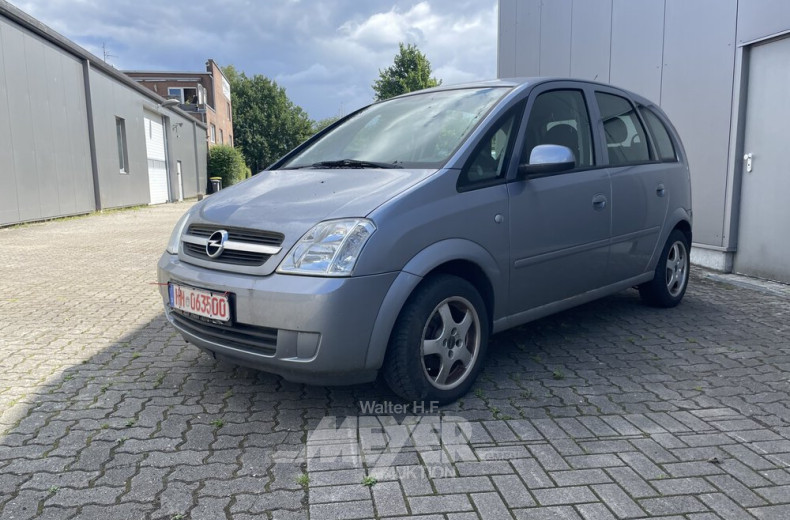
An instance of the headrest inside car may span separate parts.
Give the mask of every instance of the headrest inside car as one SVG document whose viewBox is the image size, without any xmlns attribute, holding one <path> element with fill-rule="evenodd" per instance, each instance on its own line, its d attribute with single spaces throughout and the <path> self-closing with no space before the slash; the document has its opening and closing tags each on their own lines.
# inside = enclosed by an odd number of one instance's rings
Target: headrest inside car
<svg viewBox="0 0 790 520">
<path fill-rule="evenodd" d="M 604 128 L 607 135 L 607 140 L 609 144 L 617 144 L 622 143 L 628 138 L 628 130 L 624 121 L 618 117 L 615 117 L 608 120 L 604 123 Z"/>
</svg>

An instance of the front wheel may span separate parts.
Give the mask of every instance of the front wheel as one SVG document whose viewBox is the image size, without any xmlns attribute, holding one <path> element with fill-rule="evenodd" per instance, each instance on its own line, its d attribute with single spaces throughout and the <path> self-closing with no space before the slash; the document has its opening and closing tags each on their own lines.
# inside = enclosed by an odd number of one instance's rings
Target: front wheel
<svg viewBox="0 0 790 520">
<path fill-rule="evenodd" d="M 669 236 L 656 268 L 653 280 L 639 286 L 640 295 L 644 301 L 650 305 L 669 308 L 678 305 L 684 296 L 688 283 L 690 266 L 689 251 L 690 244 L 686 235 L 682 231 L 675 229 Z"/>
<path fill-rule="evenodd" d="M 480 370 L 487 346 L 488 334 L 488 317 L 485 306 L 477 290 L 467 280 L 451 275 L 438 275 L 424 281 L 406 303 L 397 320 L 391 337 L 384 368 L 384 378 L 392 390 L 402 398 L 412 401 L 435 401 L 441 404 L 452 402 L 466 393 L 474 382 Z"/>
</svg>

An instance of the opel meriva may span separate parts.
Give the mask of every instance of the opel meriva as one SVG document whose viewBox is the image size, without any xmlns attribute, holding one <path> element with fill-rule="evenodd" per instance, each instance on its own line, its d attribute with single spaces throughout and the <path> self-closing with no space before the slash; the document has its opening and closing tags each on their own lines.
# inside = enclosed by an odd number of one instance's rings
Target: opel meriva
<svg viewBox="0 0 790 520">
<path fill-rule="evenodd" d="M 157 267 L 167 318 L 187 341 L 219 358 L 278 374 L 288 380 L 316 384 L 349 384 L 374 380 L 380 371 L 392 389 L 405 399 L 449 402 L 468 392 L 482 366 L 490 334 L 635 286 L 648 304 L 671 308 L 681 302 L 688 282 L 692 216 L 689 171 L 683 146 L 665 114 L 653 102 L 619 88 L 576 80 L 537 78 L 442 87 L 408 94 L 362 108 L 319 133 L 256 176 L 198 202 L 180 220 Z"/>
</svg>

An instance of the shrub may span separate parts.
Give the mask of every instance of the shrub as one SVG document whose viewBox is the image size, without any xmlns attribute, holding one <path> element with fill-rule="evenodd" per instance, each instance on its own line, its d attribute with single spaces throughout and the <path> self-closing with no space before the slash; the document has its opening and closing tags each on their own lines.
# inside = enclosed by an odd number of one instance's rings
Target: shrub
<svg viewBox="0 0 790 520">
<path fill-rule="evenodd" d="M 209 148 L 207 170 L 208 168 L 208 177 L 221 177 L 223 188 L 241 181 L 248 177 L 248 173 L 249 169 L 246 165 L 241 151 L 231 146 L 225 145 L 214 145 Z"/>
</svg>

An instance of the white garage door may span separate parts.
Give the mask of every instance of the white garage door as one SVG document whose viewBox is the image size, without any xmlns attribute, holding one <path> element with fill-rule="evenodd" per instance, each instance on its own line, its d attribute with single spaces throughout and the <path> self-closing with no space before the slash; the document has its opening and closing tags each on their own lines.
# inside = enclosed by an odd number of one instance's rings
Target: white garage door
<svg viewBox="0 0 790 520">
<path fill-rule="evenodd" d="M 168 202 L 169 198 L 165 149 L 164 128 L 161 121 L 153 118 L 145 117 L 146 146 L 149 178 L 150 200 L 150 204 L 158 204 Z"/>
</svg>

